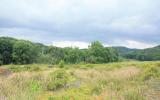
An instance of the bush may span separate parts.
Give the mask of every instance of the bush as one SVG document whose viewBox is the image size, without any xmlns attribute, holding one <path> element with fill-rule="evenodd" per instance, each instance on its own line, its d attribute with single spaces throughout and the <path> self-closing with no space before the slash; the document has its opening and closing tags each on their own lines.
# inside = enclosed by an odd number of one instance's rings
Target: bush
<svg viewBox="0 0 160 100">
<path fill-rule="evenodd" d="M 48 90 L 55 90 L 59 88 L 64 87 L 67 83 L 68 79 L 67 76 L 68 76 L 66 72 L 63 70 L 57 70 L 57 71 L 50 73 L 50 80 L 47 86 Z"/>
<path fill-rule="evenodd" d="M 152 78 L 160 77 L 160 68 L 158 67 L 150 66 L 152 67 L 147 68 L 142 75 L 142 79 L 144 80 L 148 80 Z"/>
<path fill-rule="evenodd" d="M 62 59 L 59 63 L 59 67 L 62 68 L 63 68 L 65 63 L 64 62 Z"/>
</svg>

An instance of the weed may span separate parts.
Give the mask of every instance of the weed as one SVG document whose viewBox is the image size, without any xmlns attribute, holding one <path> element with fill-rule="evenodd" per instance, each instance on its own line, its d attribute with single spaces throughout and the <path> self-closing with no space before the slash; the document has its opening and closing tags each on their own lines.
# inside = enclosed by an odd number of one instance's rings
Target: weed
<svg viewBox="0 0 160 100">
<path fill-rule="evenodd" d="M 126 100 L 145 100 L 143 96 L 141 95 L 140 94 L 140 93 L 134 90 L 130 91 L 129 91 L 125 93 L 124 98 Z"/>
<path fill-rule="evenodd" d="M 95 66 L 92 64 L 86 64 L 85 67 L 89 68 L 93 68 Z"/>
<path fill-rule="evenodd" d="M 63 70 L 57 70 L 57 71 L 50 73 L 50 81 L 47 86 L 48 90 L 55 90 L 59 88 L 63 87 L 67 84 L 68 78 L 67 76 L 69 75 Z"/>
<path fill-rule="evenodd" d="M 62 68 L 63 68 L 65 63 L 64 62 L 62 59 L 59 63 L 59 67 Z"/>
<path fill-rule="evenodd" d="M 159 67 L 151 66 L 152 67 L 148 67 L 147 70 L 146 68 L 143 74 L 142 75 L 142 80 L 148 80 L 152 78 L 160 77 L 160 68 Z"/>
</svg>

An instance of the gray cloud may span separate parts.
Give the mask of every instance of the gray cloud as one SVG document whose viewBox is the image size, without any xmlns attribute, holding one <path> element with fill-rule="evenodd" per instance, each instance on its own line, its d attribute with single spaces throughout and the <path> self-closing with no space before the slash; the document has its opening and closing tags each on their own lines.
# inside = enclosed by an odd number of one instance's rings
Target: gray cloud
<svg viewBox="0 0 160 100">
<path fill-rule="evenodd" d="M 99 40 L 106 44 L 123 45 L 128 40 L 136 41 L 148 44 L 160 44 L 160 33 L 159 29 L 160 25 L 160 14 L 158 13 L 160 8 L 160 1 L 158 0 L 98 0 L 40 0 L 0 0 L 0 36 L 10 36 L 18 38 L 27 39 L 37 42 L 41 42 L 46 44 L 50 44 L 54 41 L 80 41 L 89 42 L 95 40 Z"/>
</svg>

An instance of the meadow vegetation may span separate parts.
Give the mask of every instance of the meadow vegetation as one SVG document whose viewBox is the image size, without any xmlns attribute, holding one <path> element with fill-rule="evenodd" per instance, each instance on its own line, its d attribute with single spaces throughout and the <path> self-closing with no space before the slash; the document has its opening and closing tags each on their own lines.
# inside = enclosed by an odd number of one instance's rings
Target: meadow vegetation
<svg viewBox="0 0 160 100">
<path fill-rule="evenodd" d="M 141 62 L 137 61 L 122 62 L 118 62 L 105 64 L 65 64 L 62 60 L 60 64 L 55 65 L 41 64 L 17 65 L 4 65 L 0 67 L 0 100 L 159 100 L 160 96 L 160 62 L 158 61 Z"/>
</svg>

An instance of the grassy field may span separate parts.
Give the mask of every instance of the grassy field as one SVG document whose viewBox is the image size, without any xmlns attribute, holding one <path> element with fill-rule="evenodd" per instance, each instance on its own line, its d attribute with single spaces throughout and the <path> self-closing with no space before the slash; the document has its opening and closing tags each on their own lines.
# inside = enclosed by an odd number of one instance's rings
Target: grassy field
<svg viewBox="0 0 160 100">
<path fill-rule="evenodd" d="M 160 100 L 160 61 L 146 62 L 131 61 L 129 62 L 123 62 L 104 64 L 89 64 L 67 65 L 61 66 L 57 65 L 40 65 L 35 64 L 29 65 L 6 65 L 0 67 L 0 100 Z M 62 67 L 64 68 L 58 68 Z"/>
</svg>

